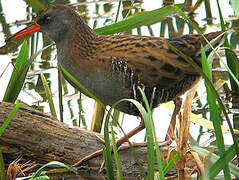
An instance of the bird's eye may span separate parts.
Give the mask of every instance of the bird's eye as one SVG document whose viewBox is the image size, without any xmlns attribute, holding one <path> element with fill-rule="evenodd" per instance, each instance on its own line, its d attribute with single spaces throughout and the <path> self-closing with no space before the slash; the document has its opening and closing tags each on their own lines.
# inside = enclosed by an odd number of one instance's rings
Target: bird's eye
<svg viewBox="0 0 239 180">
<path fill-rule="evenodd" d="M 37 23 L 41 25 L 45 25 L 49 24 L 52 20 L 50 16 L 46 16 L 42 18 L 37 21 Z"/>
</svg>

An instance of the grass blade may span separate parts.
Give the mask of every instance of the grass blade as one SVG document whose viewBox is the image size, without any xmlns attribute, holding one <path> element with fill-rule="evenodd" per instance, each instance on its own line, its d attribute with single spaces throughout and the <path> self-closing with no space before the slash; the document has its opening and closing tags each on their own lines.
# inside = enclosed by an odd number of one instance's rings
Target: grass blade
<svg viewBox="0 0 239 180">
<path fill-rule="evenodd" d="M 116 109 L 115 108 L 113 113 L 112 120 L 113 118 L 112 125 L 115 126 L 119 123 L 119 121 L 121 116 L 121 112 Z"/>
<path fill-rule="evenodd" d="M 47 176 L 40 176 L 38 177 L 37 177 L 31 180 L 47 180 L 51 179 Z"/>
<path fill-rule="evenodd" d="M 163 170 L 165 176 L 169 171 L 171 169 L 175 166 L 174 160 L 178 161 L 179 160 L 179 156 L 177 151 L 173 151 L 169 154 L 171 154 L 167 162 L 164 162 L 164 165 L 163 168 L 164 166 Z M 172 158 L 173 155 L 174 161 Z"/>
<path fill-rule="evenodd" d="M 107 114 L 106 117 L 105 125 L 104 130 L 105 143 L 104 154 L 105 160 L 106 162 L 106 166 L 109 170 L 109 172 L 114 171 L 112 170 L 113 166 L 111 156 L 111 152 L 109 136 L 108 123 L 109 125 L 109 117 L 110 119 L 112 109 L 116 107 L 120 102 L 124 101 L 128 101 L 132 103 L 136 106 L 140 113 L 143 119 L 145 119 L 147 122 L 148 124 L 148 114 L 142 105 L 137 101 L 133 99 L 122 99 L 113 104 L 111 108 Z M 145 180 L 146 176 L 145 173 L 141 164 L 136 157 L 136 162 L 139 166 L 139 167 L 141 174 L 144 178 Z M 151 170 L 150 169 L 152 175 L 150 176 L 154 177 L 154 165 Z M 135 154 L 134 151 L 133 153 Z M 109 174 L 108 177 L 109 179 Z M 152 136 L 151 137 L 152 139 Z M 148 153 L 149 155 L 149 152 Z M 151 156 L 150 157 L 151 159 Z M 153 157 L 154 159 L 154 156 Z M 107 162 L 108 161 L 110 162 Z"/>
<path fill-rule="evenodd" d="M 51 92 L 49 86 L 45 77 L 42 72 L 41 75 L 40 73 L 41 78 L 44 88 L 46 95 L 48 101 L 52 116 L 56 116 L 55 117 L 57 116 L 56 113 L 55 107 L 53 101 Z"/>
<path fill-rule="evenodd" d="M 146 96 L 144 92 L 140 87 L 139 89 L 143 98 L 144 102 L 146 106 L 146 109 L 148 113 L 149 120 L 148 122 L 147 126 L 145 121 L 146 130 L 147 142 L 148 151 L 148 155 L 151 151 L 152 154 L 149 156 L 148 157 L 148 165 L 153 171 L 154 169 L 154 147 L 155 145 L 156 155 L 156 156 L 158 167 L 160 178 L 162 180 L 164 179 L 163 167 L 162 163 L 160 150 L 158 145 L 158 141 L 157 141 L 155 129 L 152 115 L 152 111 L 151 110 Z M 154 175 L 154 171 L 150 173 L 153 173 Z"/>
<path fill-rule="evenodd" d="M 72 168 L 73 167 L 68 166 L 63 163 L 55 161 L 52 161 L 44 165 L 36 171 L 33 175 L 30 180 L 34 180 L 32 179 L 39 177 L 45 167 L 53 165 L 57 165 L 65 168 L 69 170 L 70 171 L 75 172 L 73 173 L 77 174 L 77 171 Z"/>
<path fill-rule="evenodd" d="M 32 63 L 39 54 L 46 49 L 54 45 L 54 44 L 49 45 L 43 48 L 37 52 L 27 60 L 26 54 L 28 54 L 28 50 L 27 46 L 26 41 L 24 41 L 22 49 L 21 49 L 18 57 L 17 60 L 14 71 L 13 72 L 10 80 L 6 91 L 4 96 L 3 101 L 8 102 L 15 102 L 19 94 L 24 82 L 29 68 Z M 26 58 L 21 58 L 24 57 Z"/>
<path fill-rule="evenodd" d="M 229 167 L 231 171 L 231 172 L 234 176 L 238 178 L 239 176 L 239 167 L 238 167 L 232 163 L 229 162 L 236 156 L 237 152 L 236 151 L 236 144 L 234 144 L 226 151 L 222 157 L 220 157 L 213 153 L 212 152 L 200 147 L 196 146 L 191 146 L 192 150 L 196 151 L 199 155 L 205 158 L 208 157 L 210 158 L 210 162 L 214 164 L 210 167 L 209 173 L 210 171 L 210 179 L 214 179 L 218 173 L 222 170 L 225 163 L 229 163 Z M 239 145 L 239 140 L 237 140 L 237 145 Z"/>
<path fill-rule="evenodd" d="M 131 29 L 139 27 L 144 25 L 147 26 L 155 23 L 161 21 L 168 16 L 176 12 L 175 8 L 172 6 L 167 6 L 151 11 L 146 11 L 137 13 L 117 23 L 93 30 L 97 33 L 102 35 L 111 34 L 127 31 L 131 30 Z M 183 7 L 181 6 L 179 5 L 179 7 Z"/>
<path fill-rule="evenodd" d="M 220 156 L 222 157 L 225 152 L 225 148 L 222 131 L 221 130 L 221 125 L 219 119 L 221 119 L 220 114 L 218 107 L 216 103 L 216 98 L 210 88 L 207 83 L 205 84 L 206 88 L 208 97 L 208 102 L 210 109 L 210 119 L 213 123 L 213 124 L 215 131 L 216 138 Z M 202 65 L 203 71 L 208 78 L 211 82 L 212 84 L 212 74 L 207 60 L 205 52 L 203 47 L 202 45 L 201 49 Z M 226 179 L 231 179 L 230 172 L 228 164 L 224 164 L 224 168 L 223 169 Z"/>
<path fill-rule="evenodd" d="M 62 73 L 59 68 L 58 66 L 58 89 L 59 105 L 60 121 L 63 122 L 63 90 L 62 86 L 63 87 L 62 85 L 63 81 L 63 77 Z"/>
<path fill-rule="evenodd" d="M 104 135 L 105 145 L 103 154 L 104 156 L 107 172 L 108 179 L 110 179 L 114 180 L 113 162 L 112 160 L 111 151 L 111 150 L 109 134 L 109 121 L 110 117 L 113 107 L 112 107 L 107 114 L 105 122 L 104 131 Z"/>
<path fill-rule="evenodd" d="M 147 113 L 143 119 L 145 124 L 146 131 L 147 145 L 147 153 L 148 171 L 148 179 L 153 179 L 154 177 L 154 166 L 155 162 L 154 157 L 154 135 L 151 122 L 152 118 L 152 112 L 150 115 L 151 110 L 150 110 L 148 102 L 146 97 L 144 93 L 140 87 L 138 87 L 139 90 L 143 98 L 144 102 L 146 106 Z"/>
<path fill-rule="evenodd" d="M 150 118 L 152 119 L 152 113 L 150 116 L 151 111 L 149 112 L 147 112 L 143 106 L 137 101 L 133 99 L 123 99 L 113 104 L 112 107 L 113 108 L 118 104 L 123 101 L 128 101 L 132 103 L 136 106 L 140 113 L 145 123 L 147 135 L 146 134 L 147 140 L 147 145 L 148 163 L 148 167 L 147 178 L 149 179 L 153 179 L 154 177 L 154 169 L 155 171 L 154 162 L 154 143 L 152 127 L 151 123 Z M 144 172 L 141 172 L 142 176 L 145 177 L 145 176 Z M 156 140 L 156 144 L 158 144 L 157 142 Z M 142 93 L 144 94 L 143 91 Z M 148 107 L 150 110 L 149 106 Z"/>
<path fill-rule="evenodd" d="M 21 106 L 22 104 L 21 102 L 17 102 L 17 103 L 14 107 L 12 111 L 10 113 L 7 118 L 1 126 L 0 129 L 0 136 L 2 136 L 2 135 L 9 124 L 14 117 L 18 110 Z M 2 180 L 6 180 L 6 174 L 5 170 L 4 165 L 3 155 L 1 149 L 0 150 L 0 179 Z"/>
<path fill-rule="evenodd" d="M 44 3 L 40 3 L 42 2 L 38 0 L 31 1 L 33 0 L 25 0 L 27 4 L 33 8 L 34 10 L 34 11 L 38 12 L 36 11 L 41 11 L 45 9 L 46 7 L 42 4 Z"/>
<path fill-rule="evenodd" d="M 17 102 L 13 109 L 10 113 L 7 118 L 4 122 L 0 128 L 0 136 L 2 136 L 2 135 L 9 124 L 14 117 L 20 107 L 21 107 L 22 103 L 21 102 Z"/>
<path fill-rule="evenodd" d="M 24 40 L 20 51 L 16 61 L 15 67 L 13 71 L 4 96 L 3 101 L 6 102 L 10 102 L 14 103 L 16 100 L 21 90 L 26 77 L 27 72 L 29 67 L 26 69 L 25 70 L 25 65 L 28 59 L 28 46 L 26 41 Z"/>
<path fill-rule="evenodd" d="M 232 92 L 236 92 L 232 98 L 236 98 L 234 97 L 239 95 L 239 81 L 238 83 L 239 75 L 239 62 L 237 57 L 235 53 L 233 52 L 232 47 L 229 43 L 227 34 L 226 33 L 224 46 L 226 47 L 225 51 L 227 63 L 228 67 L 226 66 L 230 75 L 232 75 L 228 78 L 230 78 L 231 90 Z M 226 26 L 225 26 L 223 17 L 220 6 L 219 1 L 217 0 L 217 4 L 220 18 L 221 26 L 222 30 L 226 30 Z M 235 135 L 230 121 L 227 121 L 229 127 L 233 138 L 234 143 L 235 143 L 237 138 L 236 135 Z M 239 147 L 237 146 L 236 145 L 237 151 L 237 160 L 239 164 Z"/>
<path fill-rule="evenodd" d="M 106 150 L 106 148 L 108 145 L 108 144 L 106 145 L 105 143 L 105 147 L 103 149 L 103 154 L 105 162 L 105 166 L 107 171 L 107 175 L 108 179 L 110 179 L 114 180 L 113 165 L 111 155 L 111 151 L 107 152 L 109 150 Z"/>
<path fill-rule="evenodd" d="M 117 171 L 117 180 L 123 180 L 123 176 L 122 169 L 120 163 L 119 156 L 117 150 L 116 142 L 115 137 L 113 126 L 111 126 L 112 139 L 112 143 L 114 155 L 116 165 Z"/>
</svg>

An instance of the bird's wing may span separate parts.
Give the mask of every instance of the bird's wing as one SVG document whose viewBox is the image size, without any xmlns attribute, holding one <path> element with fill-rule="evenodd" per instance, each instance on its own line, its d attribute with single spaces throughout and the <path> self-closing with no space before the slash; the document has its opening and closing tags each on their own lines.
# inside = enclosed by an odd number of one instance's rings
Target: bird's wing
<svg viewBox="0 0 239 180">
<path fill-rule="evenodd" d="M 173 39 L 168 39 L 152 37 L 136 36 L 107 36 L 106 40 L 100 49 L 98 56 L 99 59 L 103 59 L 111 61 L 110 63 L 114 63 L 114 61 L 118 61 L 126 64 L 128 68 L 131 68 L 134 73 L 142 83 L 148 86 L 159 86 L 163 89 L 164 88 L 168 88 L 172 86 L 176 83 L 180 81 L 184 78 L 186 74 L 198 74 L 198 72 L 185 60 L 181 57 L 172 51 L 168 44 L 169 43 L 191 58 L 200 65 L 200 58 L 197 53 L 200 51 L 201 43 L 205 44 L 201 36 L 197 35 L 188 35 Z"/>
</svg>

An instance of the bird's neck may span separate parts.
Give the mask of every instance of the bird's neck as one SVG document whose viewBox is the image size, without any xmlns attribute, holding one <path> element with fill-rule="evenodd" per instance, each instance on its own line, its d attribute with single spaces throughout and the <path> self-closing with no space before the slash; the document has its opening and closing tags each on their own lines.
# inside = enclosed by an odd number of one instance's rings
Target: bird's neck
<svg viewBox="0 0 239 180">
<path fill-rule="evenodd" d="M 75 37 L 78 41 L 85 42 L 89 42 L 96 38 L 97 36 L 97 34 L 83 21 L 81 17 L 77 18 L 77 21 L 74 22 L 73 30 L 72 35 L 74 39 Z"/>
<path fill-rule="evenodd" d="M 84 21 L 82 18 L 77 15 L 78 16 L 72 16 L 71 19 L 72 19 L 71 22 L 72 22 L 68 27 L 67 25 L 66 31 L 62 31 L 64 32 L 64 34 L 60 34 L 61 38 L 59 38 L 59 42 L 55 40 L 57 47 L 57 48 L 61 48 L 67 46 L 69 46 L 69 44 L 73 44 L 77 43 L 79 45 L 85 45 L 89 43 L 98 36 Z"/>
</svg>

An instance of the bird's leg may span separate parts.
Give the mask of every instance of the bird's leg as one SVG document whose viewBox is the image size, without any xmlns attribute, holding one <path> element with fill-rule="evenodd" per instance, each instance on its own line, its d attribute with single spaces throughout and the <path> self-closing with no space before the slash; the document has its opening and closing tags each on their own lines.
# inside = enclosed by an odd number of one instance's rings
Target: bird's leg
<svg viewBox="0 0 239 180">
<path fill-rule="evenodd" d="M 169 141 L 170 143 L 168 144 L 171 144 L 172 141 L 175 137 L 174 133 L 176 122 L 176 117 L 179 112 L 181 108 L 182 103 L 182 99 L 179 97 L 175 99 L 174 102 L 175 106 L 172 116 L 169 127 L 167 133 L 165 140 L 165 141 Z"/>
<path fill-rule="evenodd" d="M 144 120 L 141 117 L 141 121 L 139 125 L 124 136 L 118 140 L 117 141 L 116 143 L 117 147 L 118 147 L 125 142 L 130 138 L 145 128 Z M 74 166 L 78 166 L 82 164 L 82 163 L 98 156 L 103 154 L 103 149 L 99 149 L 101 150 L 96 151 L 91 154 L 87 156 L 86 156 L 76 163 L 75 162 Z M 111 147 L 112 149 L 112 146 Z"/>
<path fill-rule="evenodd" d="M 145 128 L 144 120 L 141 118 L 140 124 L 135 128 L 128 133 L 118 140 L 117 141 L 116 143 L 117 147 L 118 147 L 125 142 L 128 141 L 129 137 L 130 138 Z"/>
<path fill-rule="evenodd" d="M 176 116 L 180 110 L 182 102 L 181 98 L 176 98 L 174 101 L 175 106 L 170 123 L 170 125 L 167 132 L 167 136 L 166 136 L 165 141 L 166 142 L 162 143 L 162 147 L 163 146 L 171 144 L 172 140 L 173 138 L 174 140 L 174 133 L 176 122 Z M 145 128 L 144 120 L 141 117 L 141 121 L 139 125 L 124 136 L 118 140 L 117 141 L 116 143 L 117 147 L 118 147 L 125 142 L 130 138 Z M 103 149 L 99 149 L 101 150 L 96 151 L 91 154 L 87 156 L 86 156 L 76 163 L 75 162 L 74 166 L 78 166 L 82 164 L 82 163 L 94 158 L 98 156 L 103 154 Z"/>
</svg>

